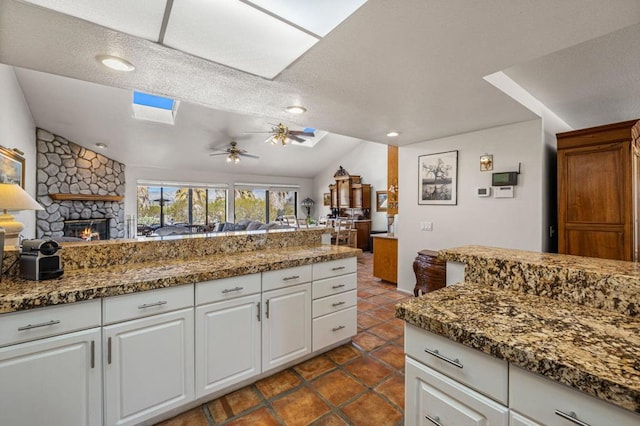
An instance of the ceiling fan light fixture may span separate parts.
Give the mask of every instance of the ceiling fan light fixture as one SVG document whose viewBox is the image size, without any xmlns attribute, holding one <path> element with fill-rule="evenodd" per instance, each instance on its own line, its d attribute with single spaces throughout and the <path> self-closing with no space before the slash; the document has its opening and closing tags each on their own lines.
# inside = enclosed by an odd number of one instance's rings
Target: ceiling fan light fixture
<svg viewBox="0 0 640 426">
<path fill-rule="evenodd" d="M 294 105 L 292 106 L 288 106 L 286 109 L 287 112 L 294 114 L 302 114 L 306 112 L 307 110 L 305 107 L 301 106 Z"/>
<path fill-rule="evenodd" d="M 126 72 L 130 72 L 135 70 L 135 66 L 130 62 L 122 58 L 110 55 L 97 55 L 95 58 L 105 66 L 109 68 L 117 71 Z"/>
<path fill-rule="evenodd" d="M 399 136 L 399 132 L 395 131 L 391 131 L 386 134 L 387 137 L 395 137 Z"/>
</svg>

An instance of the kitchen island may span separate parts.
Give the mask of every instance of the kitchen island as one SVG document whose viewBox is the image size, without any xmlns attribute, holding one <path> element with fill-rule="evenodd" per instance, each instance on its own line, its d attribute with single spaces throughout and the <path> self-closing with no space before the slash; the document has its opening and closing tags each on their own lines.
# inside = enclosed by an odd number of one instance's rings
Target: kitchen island
<svg viewBox="0 0 640 426">
<path fill-rule="evenodd" d="M 62 252 L 63 277 L 45 281 L 30 281 L 20 278 L 14 268 L 0 283 L 0 424 L 23 425 L 52 424 L 79 425 L 128 425 L 151 424 L 229 392 L 349 341 L 356 332 L 356 257 L 361 250 L 320 244 L 325 229 L 310 230 L 228 233 L 224 235 L 64 244 Z M 9 251 L 5 257 L 5 269 L 18 257 L 17 251 Z"/>
<path fill-rule="evenodd" d="M 512 424 L 572 424 L 561 415 L 581 412 L 577 409 L 554 412 L 548 419 L 539 407 L 535 406 L 536 389 L 524 386 L 544 377 L 541 387 L 553 382 L 564 392 L 565 387 L 580 396 L 592 395 L 586 404 L 596 411 L 606 410 L 611 407 L 625 419 L 618 424 L 640 424 L 640 404 L 640 320 L 638 313 L 640 298 L 640 268 L 635 263 L 473 246 L 440 251 L 439 257 L 450 262 L 459 262 L 465 264 L 465 282 L 453 285 L 398 305 L 396 315 L 407 322 L 407 365 L 417 359 L 446 376 L 455 379 L 501 405 L 495 411 L 511 417 Z M 413 340 L 420 339 L 425 335 L 433 346 L 440 336 L 461 345 L 459 349 L 472 348 L 487 355 L 480 364 L 500 360 L 493 376 L 485 379 L 499 381 L 494 390 L 471 379 L 446 370 L 446 361 L 433 361 L 442 351 L 425 359 Z M 408 372 L 407 381 L 407 409 L 416 410 L 419 405 Z M 407 424 L 412 424 L 412 412 L 406 412 Z M 602 407 L 595 409 L 599 400 L 608 401 Z"/>
</svg>

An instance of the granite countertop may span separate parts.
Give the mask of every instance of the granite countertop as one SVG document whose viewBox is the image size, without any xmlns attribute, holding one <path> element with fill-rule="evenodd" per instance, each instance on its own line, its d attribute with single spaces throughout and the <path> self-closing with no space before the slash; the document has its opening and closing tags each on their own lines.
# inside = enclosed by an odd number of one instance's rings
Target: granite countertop
<svg viewBox="0 0 640 426">
<path fill-rule="evenodd" d="M 164 259 L 153 261 L 125 264 L 117 264 L 104 267 L 66 270 L 63 276 L 57 279 L 42 281 L 30 281 L 15 277 L 4 277 L 0 283 L 0 314 L 51 305 L 61 304 L 173 286 L 285 268 L 356 256 L 362 250 L 341 246 L 318 244 L 292 247 L 284 247 L 230 254 L 218 253 L 213 255 L 179 259 Z"/>
<path fill-rule="evenodd" d="M 625 282 L 615 272 L 628 275 L 631 289 L 637 277 L 634 273 L 635 265 L 621 265 L 616 269 L 616 262 L 559 255 L 547 255 L 511 250 L 472 247 L 441 252 L 441 257 L 466 263 L 465 282 L 453 285 L 397 305 L 395 315 L 409 323 L 504 360 L 640 414 L 640 318 L 626 308 L 616 309 L 603 309 L 599 297 L 603 299 L 616 298 L 609 292 L 596 296 L 584 297 L 590 287 L 577 285 L 584 280 L 567 280 L 570 271 L 576 268 L 593 274 L 587 281 L 589 285 L 602 281 L 610 283 Z M 564 286 L 563 290 L 578 291 L 581 297 L 575 299 L 553 289 L 551 283 Z M 590 302 L 581 305 L 576 300 Z M 498 285 L 499 277 L 505 282 Z"/>
</svg>

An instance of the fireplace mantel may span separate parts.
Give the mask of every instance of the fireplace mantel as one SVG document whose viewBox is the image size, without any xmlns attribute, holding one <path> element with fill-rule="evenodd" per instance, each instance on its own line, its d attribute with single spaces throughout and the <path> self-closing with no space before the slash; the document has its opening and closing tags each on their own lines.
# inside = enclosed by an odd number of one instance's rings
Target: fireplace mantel
<svg viewBox="0 0 640 426">
<path fill-rule="evenodd" d="M 72 194 L 52 193 L 48 193 L 49 197 L 54 200 L 59 201 L 97 201 L 118 202 L 122 201 L 124 197 L 121 195 L 105 195 L 83 194 Z"/>
</svg>

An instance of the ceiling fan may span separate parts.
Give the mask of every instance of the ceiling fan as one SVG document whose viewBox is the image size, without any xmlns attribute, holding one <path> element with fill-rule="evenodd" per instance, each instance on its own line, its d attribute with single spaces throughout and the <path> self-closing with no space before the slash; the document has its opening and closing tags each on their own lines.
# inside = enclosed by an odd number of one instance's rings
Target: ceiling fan
<svg viewBox="0 0 640 426">
<path fill-rule="evenodd" d="M 227 162 L 239 163 L 241 157 L 245 157 L 258 159 L 259 157 L 255 155 L 250 154 L 245 150 L 241 149 L 237 147 L 237 141 L 230 141 L 230 147 L 225 149 L 220 152 L 216 152 L 209 154 L 210 156 L 227 155 Z"/>
<path fill-rule="evenodd" d="M 301 143 L 305 142 L 305 138 L 304 140 L 303 137 L 315 137 L 315 133 L 314 129 L 294 130 L 290 130 L 289 127 L 281 123 L 273 126 L 271 130 L 267 132 L 250 132 L 253 133 L 269 133 L 272 135 L 264 142 L 269 142 L 273 144 L 281 143 L 282 145 L 286 145 L 289 140 Z"/>
</svg>

